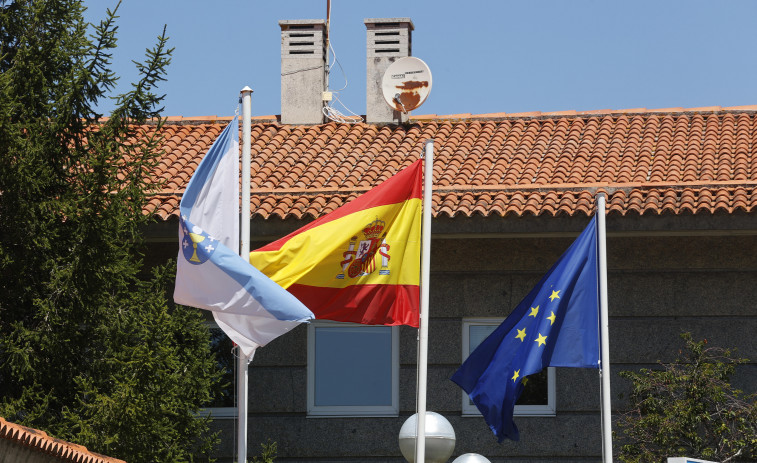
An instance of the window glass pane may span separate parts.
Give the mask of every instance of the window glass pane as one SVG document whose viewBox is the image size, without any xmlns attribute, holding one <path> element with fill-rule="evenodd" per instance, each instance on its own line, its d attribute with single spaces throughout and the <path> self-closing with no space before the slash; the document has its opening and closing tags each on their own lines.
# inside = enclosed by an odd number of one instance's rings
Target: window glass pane
<svg viewBox="0 0 757 463">
<path fill-rule="evenodd" d="M 234 376 L 234 370 L 236 359 L 232 351 L 233 343 L 219 327 L 210 327 L 211 349 L 215 356 L 218 369 L 222 371 L 222 379 L 214 388 L 212 392 L 214 398 L 209 402 L 203 406 L 207 408 L 226 407 L 235 407 Z"/>
<path fill-rule="evenodd" d="M 315 327 L 315 367 L 314 372 L 315 389 L 314 406 L 392 406 L 392 327 L 382 326 L 343 327 Z"/>
<path fill-rule="evenodd" d="M 546 368 L 539 373 L 529 376 L 527 382 L 521 395 L 516 403 L 518 405 L 544 405 L 548 404 L 548 373 Z M 469 325 L 469 352 L 473 352 L 480 343 L 498 327 L 498 325 L 491 324 L 489 325 Z M 469 402 L 473 405 L 472 401 Z"/>
<path fill-rule="evenodd" d="M 521 395 L 515 405 L 544 405 L 548 404 L 548 371 L 546 367 L 543 370 L 533 375 L 527 376 L 528 380 Z"/>
<path fill-rule="evenodd" d="M 469 328 L 469 352 L 473 352 L 477 346 L 497 328 L 497 325 L 470 325 Z"/>
</svg>

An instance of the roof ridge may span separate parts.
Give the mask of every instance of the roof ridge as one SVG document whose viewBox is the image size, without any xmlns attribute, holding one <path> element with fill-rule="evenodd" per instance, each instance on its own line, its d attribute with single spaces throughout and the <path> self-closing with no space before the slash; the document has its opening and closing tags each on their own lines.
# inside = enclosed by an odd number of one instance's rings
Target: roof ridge
<svg viewBox="0 0 757 463">
<path fill-rule="evenodd" d="M 749 113 L 757 113 L 757 105 L 692 107 L 688 108 L 678 107 L 659 108 L 649 109 L 644 107 L 624 109 L 604 109 L 590 110 L 534 111 L 509 113 L 503 112 L 474 114 L 470 113 L 409 115 L 409 121 L 416 123 L 429 121 L 469 121 L 492 120 L 527 119 L 547 119 L 571 117 L 579 118 L 585 117 L 633 115 L 688 114 Z M 230 122 L 234 116 L 219 116 L 215 115 L 201 116 L 179 116 L 166 116 L 162 118 L 167 125 L 197 125 Z M 280 123 L 280 115 L 260 115 L 251 117 L 252 123 Z M 147 120 L 146 125 L 157 124 L 157 119 Z M 102 117 L 100 122 L 108 121 L 108 117 Z"/>
<path fill-rule="evenodd" d="M 236 116 L 224 116 L 210 115 L 208 116 L 164 116 L 160 118 L 166 125 L 198 125 L 222 123 L 228 123 Z M 280 120 L 280 116 L 276 115 L 264 115 L 260 116 L 251 116 L 252 123 L 275 123 Z M 157 125 L 160 119 L 152 118 L 139 125 Z M 104 123 L 108 121 L 110 117 L 104 116 L 97 121 L 100 123 Z"/>
<path fill-rule="evenodd" d="M 558 117 L 583 117 L 621 115 L 698 114 L 709 114 L 739 112 L 757 112 L 757 105 L 744 105 L 742 106 L 731 106 L 727 107 L 715 106 L 685 108 L 681 107 L 675 107 L 651 109 L 644 108 L 587 110 L 581 111 L 574 110 L 552 111 L 536 111 L 511 113 L 501 112 L 496 113 L 474 114 L 469 113 L 444 115 L 431 114 L 425 115 L 410 115 L 410 121 L 453 120 L 497 120 L 530 118 L 535 119 L 548 119 Z"/>
</svg>

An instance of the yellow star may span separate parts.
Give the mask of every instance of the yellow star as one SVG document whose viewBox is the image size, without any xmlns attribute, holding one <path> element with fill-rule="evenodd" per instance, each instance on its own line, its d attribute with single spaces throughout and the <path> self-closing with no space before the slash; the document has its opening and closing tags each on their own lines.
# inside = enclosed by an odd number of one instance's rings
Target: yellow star
<svg viewBox="0 0 757 463">
<path fill-rule="evenodd" d="M 531 307 L 531 312 L 529 315 L 529 316 L 533 316 L 535 318 L 538 313 L 539 309 L 539 306 L 535 306 L 537 307 Z"/>
<path fill-rule="evenodd" d="M 559 296 L 560 290 L 556 291 L 553 290 L 551 295 L 549 297 L 551 302 L 552 301 L 555 299 L 559 299 L 561 297 Z"/>
<path fill-rule="evenodd" d="M 528 383 L 529 379 L 529 377 L 525 377 L 527 378 L 523 378 L 523 380 L 521 381 L 524 386 Z"/>
<path fill-rule="evenodd" d="M 519 371 L 521 370 L 516 370 L 514 373 L 513 377 L 511 379 L 514 381 L 512 382 L 516 382 L 518 377 L 519 377 Z"/>
<path fill-rule="evenodd" d="M 534 341 L 538 343 L 538 346 L 545 345 L 547 337 L 540 334 L 539 332 L 539 335 L 537 339 Z"/>
<path fill-rule="evenodd" d="M 546 318 L 550 320 L 550 324 L 551 326 L 554 322 L 556 318 L 556 317 L 554 313 L 555 312 L 551 312 L 551 315 L 548 317 Z"/>
<path fill-rule="evenodd" d="M 523 342 L 526 335 L 526 330 L 524 327 L 522 330 L 518 330 L 517 329 L 518 333 L 515 337 L 521 340 L 521 342 Z"/>
</svg>

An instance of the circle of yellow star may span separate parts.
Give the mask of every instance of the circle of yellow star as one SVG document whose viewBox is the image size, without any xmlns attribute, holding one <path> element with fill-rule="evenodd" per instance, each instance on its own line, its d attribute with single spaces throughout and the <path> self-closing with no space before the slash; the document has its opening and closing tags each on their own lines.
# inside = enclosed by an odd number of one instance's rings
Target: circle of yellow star
<svg viewBox="0 0 757 463">
<path fill-rule="evenodd" d="M 526 335 L 526 329 L 525 327 L 521 330 L 522 329 L 517 330 L 518 334 L 515 337 L 521 340 L 521 342 L 523 342 Z"/>
<path fill-rule="evenodd" d="M 534 341 L 538 343 L 538 346 L 545 345 L 547 337 L 540 334 L 539 332 L 539 335 L 537 339 Z"/>
<path fill-rule="evenodd" d="M 556 291 L 553 290 L 551 295 L 549 297 L 550 301 L 553 301 L 554 299 L 558 299 L 561 297 L 559 296 L 560 290 Z"/>
</svg>

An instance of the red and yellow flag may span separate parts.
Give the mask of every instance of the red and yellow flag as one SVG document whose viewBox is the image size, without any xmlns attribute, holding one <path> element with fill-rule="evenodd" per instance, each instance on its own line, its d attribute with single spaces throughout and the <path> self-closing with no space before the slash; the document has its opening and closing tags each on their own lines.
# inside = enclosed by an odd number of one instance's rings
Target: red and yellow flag
<svg viewBox="0 0 757 463">
<path fill-rule="evenodd" d="M 290 234 L 250 253 L 250 262 L 263 273 L 294 295 L 320 319 L 376 325 L 402 325 L 419 326 L 419 305 L 422 187 L 422 160 L 418 160 L 388 180 L 345 205 Z"/>
</svg>

